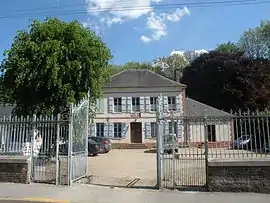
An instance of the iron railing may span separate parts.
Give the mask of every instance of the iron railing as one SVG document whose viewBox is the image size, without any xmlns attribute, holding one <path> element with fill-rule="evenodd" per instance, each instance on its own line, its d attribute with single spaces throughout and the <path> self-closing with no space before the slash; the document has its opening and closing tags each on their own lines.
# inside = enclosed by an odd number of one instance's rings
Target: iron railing
<svg viewBox="0 0 270 203">
<path fill-rule="evenodd" d="M 87 175 L 88 169 L 88 119 L 89 103 L 87 98 L 76 106 L 72 105 L 70 106 L 72 107 L 63 113 L 56 116 L 29 116 L 25 117 L 7 116 L 0 119 L 0 155 L 9 156 L 25 156 L 31 158 L 31 180 L 34 182 L 42 182 L 66 185 L 70 185 L 75 181 Z"/>
<path fill-rule="evenodd" d="M 159 150 L 161 150 L 161 179 L 164 187 L 179 187 L 181 188 L 200 187 L 204 188 L 206 184 L 206 174 L 207 164 L 209 159 L 243 159 L 270 158 L 270 115 L 268 111 L 260 112 L 235 113 L 224 116 L 209 116 L 205 115 L 199 116 L 187 116 L 183 117 L 171 116 L 161 118 L 158 123 L 159 135 L 161 136 L 162 144 Z M 182 123 L 176 127 L 181 128 L 169 132 L 168 127 L 168 123 Z M 171 138 L 174 133 L 177 140 L 174 142 Z"/>
</svg>

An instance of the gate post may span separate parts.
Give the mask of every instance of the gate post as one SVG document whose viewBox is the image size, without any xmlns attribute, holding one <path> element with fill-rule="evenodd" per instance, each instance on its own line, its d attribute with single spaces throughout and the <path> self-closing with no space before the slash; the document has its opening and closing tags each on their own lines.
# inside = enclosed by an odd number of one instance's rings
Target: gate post
<svg viewBox="0 0 270 203">
<path fill-rule="evenodd" d="M 156 187 L 159 189 L 161 189 L 162 185 L 162 171 L 163 173 L 162 164 L 162 157 L 161 159 L 163 144 L 162 146 L 163 138 L 163 129 L 161 124 L 163 117 L 164 119 L 163 110 L 163 96 L 161 93 L 157 101 L 157 105 L 156 124 L 156 133 L 157 131 L 156 139 L 156 143 L 157 149 L 156 153 L 157 165 L 157 183 Z"/>
<path fill-rule="evenodd" d="M 72 177 L 72 165 L 73 143 L 73 113 L 74 106 L 73 103 L 71 103 L 70 108 L 70 115 L 69 120 L 70 118 L 69 125 L 69 131 L 68 148 L 68 185 L 71 186 L 73 182 Z"/>
<path fill-rule="evenodd" d="M 55 153 L 56 157 L 56 185 L 60 184 L 59 183 L 60 168 L 59 166 L 60 162 L 59 157 L 59 148 L 60 132 L 60 123 L 59 123 L 61 118 L 59 113 L 58 115 L 57 113 L 57 130 L 56 145 L 56 155 Z"/>
<path fill-rule="evenodd" d="M 31 169 L 30 170 L 31 178 L 30 178 L 32 182 L 35 178 L 35 170 L 36 160 L 34 158 L 34 143 L 35 145 L 34 141 L 35 143 L 34 139 L 36 138 L 34 136 L 35 132 L 34 134 L 36 127 L 36 114 L 34 114 L 32 118 L 32 132 L 33 132 L 30 136 L 31 141 L 30 144 L 31 144 L 30 151 L 30 155 L 31 159 L 30 157 L 31 167 L 30 167 Z"/>
<path fill-rule="evenodd" d="M 206 175 L 205 173 L 206 177 L 206 188 L 208 188 L 208 148 L 209 150 L 208 145 L 208 137 L 207 122 L 207 115 L 208 114 L 204 113 L 204 132 L 205 148 L 205 163 Z"/>
<path fill-rule="evenodd" d="M 177 141 L 173 139 L 175 138 L 174 136 L 175 132 L 174 131 L 174 124 L 175 126 L 174 117 L 174 113 L 172 109 L 171 114 L 171 122 L 172 130 L 173 142 L 172 151 L 173 149 L 172 156 L 173 156 L 172 159 L 172 177 L 173 185 L 173 189 L 175 189 L 175 184 L 176 186 L 175 181 L 175 141 Z"/>
</svg>

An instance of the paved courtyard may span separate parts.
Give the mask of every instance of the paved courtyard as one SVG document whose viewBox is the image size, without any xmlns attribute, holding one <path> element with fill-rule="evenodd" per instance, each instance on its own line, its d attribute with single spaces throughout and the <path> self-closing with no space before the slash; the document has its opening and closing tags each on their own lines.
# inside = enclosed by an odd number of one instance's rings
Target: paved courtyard
<svg viewBox="0 0 270 203">
<path fill-rule="evenodd" d="M 114 149 L 108 153 L 99 155 L 95 157 L 89 157 L 89 161 L 88 178 L 81 181 L 80 182 L 97 185 L 128 187 L 154 187 L 156 184 L 156 153 L 144 153 L 145 150 L 141 149 L 135 149 L 131 150 L 127 149 Z M 162 160 L 163 165 L 162 176 L 163 186 L 172 186 L 173 180 L 177 186 L 203 186 L 206 182 L 205 155 L 205 150 L 197 148 L 183 148 L 179 150 L 179 158 L 175 159 L 173 164 L 172 155 L 166 155 Z M 209 158 L 220 159 L 254 159 L 268 157 L 270 155 L 262 154 L 256 154 L 256 153 L 243 150 L 231 150 L 218 148 L 220 149 L 209 149 Z"/>
<path fill-rule="evenodd" d="M 131 149 L 133 150 L 125 149 L 114 149 L 108 153 L 99 155 L 95 157 L 89 157 L 89 174 L 88 183 L 100 185 L 120 186 L 127 187 L 154 187 L 156 184 L 156 153 L 144 153 L 145 150 L 141 149 Z"/>
</svg>

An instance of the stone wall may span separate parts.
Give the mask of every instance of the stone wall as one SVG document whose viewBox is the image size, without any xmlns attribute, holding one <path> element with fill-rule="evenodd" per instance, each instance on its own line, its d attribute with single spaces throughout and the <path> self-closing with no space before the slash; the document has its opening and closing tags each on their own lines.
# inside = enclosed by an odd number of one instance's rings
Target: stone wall
<svg viewBox="0 0 270 203">
<path fill-rule="evenodd" d="M 266 159 L 241 160 L 230 160 L 212 159 L 208 161 L 208 188 L 210 192 L 249 192 L 270 193 L 270 158 Z"/>
<path fill-rule="evenodd" d="M 20 156 L 21 157 L 7 156 L 0 156 L 0 182 L 20 183 L 24 183 L 26 184 L 30 183 L 30 161 L 28 157 L 24 157 Z"/>
</svg>

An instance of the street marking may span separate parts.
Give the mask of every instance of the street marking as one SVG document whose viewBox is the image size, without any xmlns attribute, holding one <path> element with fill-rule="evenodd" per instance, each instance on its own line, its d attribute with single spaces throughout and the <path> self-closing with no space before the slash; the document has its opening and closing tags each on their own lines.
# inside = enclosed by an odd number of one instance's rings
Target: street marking
<svg viewBox="0 0 270 203">
<path fill-rule="evenodd" d="M 45 202 L 60 203 L 71 203 L 71 201 L 67 200 L 60 200 L 45 198 L 12 198 L 7 197 L 3 198 L 0 198 L 0 202 L 3 201 L 17 201 L 22 202 L 27 201 L 30 202 L 28 201 L 32 202 L 31 201 L 35 202 L 33 201 L 38 202 Z"/>
<path fill-rule="evenodd" d="M 22 200 L 28 201 L 32 201 L 45 202 L 60 203 L 68 203 L 71 201 L 67 200 L 61 200 L 46 198 L 25 198 Z"/>
</svg>

